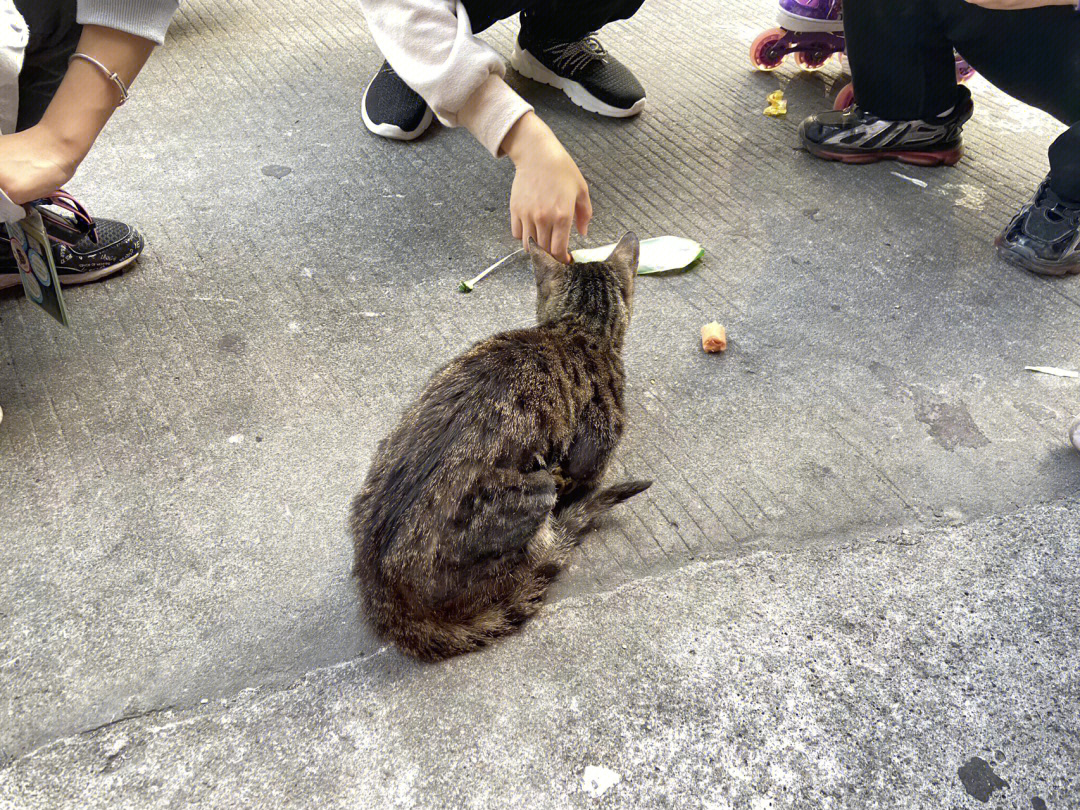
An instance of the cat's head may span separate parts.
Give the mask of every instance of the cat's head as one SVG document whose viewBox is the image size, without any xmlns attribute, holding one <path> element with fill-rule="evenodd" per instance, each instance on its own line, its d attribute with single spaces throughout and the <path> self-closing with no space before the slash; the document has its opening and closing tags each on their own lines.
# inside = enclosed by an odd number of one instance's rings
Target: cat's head
<svg viewBox="0 0 1080 810">
<path fill-rule="evenodd" d="M 639 239 L 632 231 L 623 237 L 606 260 L 598 262 L 563 264 L 530 240 L 529 251 L 534 266 L 537 288 L 537 317 L 540 324 L 571 317 L 587 328 L 621 339 L 629 323 L 639 258 Z"/>
</svg>

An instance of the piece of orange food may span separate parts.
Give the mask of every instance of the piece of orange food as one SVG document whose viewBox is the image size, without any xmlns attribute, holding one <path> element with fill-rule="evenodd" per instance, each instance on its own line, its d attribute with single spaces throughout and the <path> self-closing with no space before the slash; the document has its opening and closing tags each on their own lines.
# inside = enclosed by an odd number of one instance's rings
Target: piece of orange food
<svg viewBox="0 0 1080 810">
<path fill-rule="evenodd" d="M 702 326 L 701 331 L 702 347 L 704 351 L 711 353 L 722 352 L 726 350 L 727 346 L 727 339 L 725 327 L 717 322 L 712 322 Z"/>
</svg>

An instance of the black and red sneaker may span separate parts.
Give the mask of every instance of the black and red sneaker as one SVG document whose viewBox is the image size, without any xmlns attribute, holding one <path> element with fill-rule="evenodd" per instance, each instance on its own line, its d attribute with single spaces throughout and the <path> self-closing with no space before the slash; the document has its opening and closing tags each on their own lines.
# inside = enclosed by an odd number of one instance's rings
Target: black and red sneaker
<svg viewBox="0 0 1080 810">
<path fill-rule="evenodd" d="M 884 120 L 862 109 L 855 102 L 844 110 L 823 112 L 805 119 L 799 127 L 799 137 L 804 147 L 812 154 L 820 158 L 858 164 L 889 160 L 925 166 L 952 165 L 958 162 L 963 153 L 961 132 L 963 124 L 972 116 L 973 105 L 970 93 L 966 87 L 959 84 L 957 102 L 948 112 L 929 120 Z"/>
<path fill-rule="evenodd" d="M 135 262 L 143 250 L 144 242 L 141 235 L 135 228 L 117 221 L 91 218 L 75 200 L 65 193 L 60 192 L 37 206 L 49 235 L 58 277 L 62 285 L 73 285 L 95 281 L 117 273 Z M 21 285 L 17 262 L 6 240 L 7 234 L 0 228 L 0 289 Z"/>
</svg>

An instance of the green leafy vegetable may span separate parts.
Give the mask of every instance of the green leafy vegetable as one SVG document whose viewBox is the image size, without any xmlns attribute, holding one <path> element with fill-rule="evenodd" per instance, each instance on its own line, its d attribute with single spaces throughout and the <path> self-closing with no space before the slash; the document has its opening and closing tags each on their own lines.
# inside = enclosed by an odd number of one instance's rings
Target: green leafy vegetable
<svg viewBox="0 0 1080 810">
<path fill-rule="evenodd" d="M 683 272 L 690 269 L 703 257 L 705 252 L 700 243 L 686 238 L 673 236 L 662 236 L 641 240 L 638 275 L 650 275 Z M 571 255 L 576 262 L 604 261 L 613 251 L 615 244 L 600 247 L 574 250 Z"/>
</svg>

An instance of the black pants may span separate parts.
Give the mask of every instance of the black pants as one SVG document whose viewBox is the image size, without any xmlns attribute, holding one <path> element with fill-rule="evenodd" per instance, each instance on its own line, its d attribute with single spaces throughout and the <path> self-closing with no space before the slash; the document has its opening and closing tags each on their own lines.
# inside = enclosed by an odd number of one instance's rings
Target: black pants
<svg viewBox="0 0 1080 810">
<path fill-rule="evenodd" d="M 530 36 L 539 41 L 552 40 L 566 42 L 577 40 L 611 22 L 629 18 L 642 6 L 643 0 L 580 0 L 573 2 L 566 0 L 463 0 L 474 32 L 479 32 L 499 21 L 521 12 L 521 26 L 529 31 Z"/>
<path fill-rule="evenodd" d="M 1026 103 L 1041 108 L 1071 127 L 1050 146 L 1051 187 L 1066 199 L 1080 201 L 1080 14 L 1070 7 L 1052 6 L 1014 11 L 991 10 L 959 0 L 847 0 L 844 9 L 848 55 L 857 98 L 861 107 L 883 118 L 898 120 L 928 118 L 948 110 L 957 100 L 953 51 L 954 47 L 984 77 L 1004 91 Z"/>
<path fill-rule="evenodd" d="M 76 22 L 76 0 L 15 0 L 15 6 L 26 22 L 29 32 L 29 40 L 19 80 L 19 105 L 17 130 L 22 130 L 34 125 L 40 120 L 65 74 L 69 57 L 76 49 L 82 28 Z"/>
</svg>

